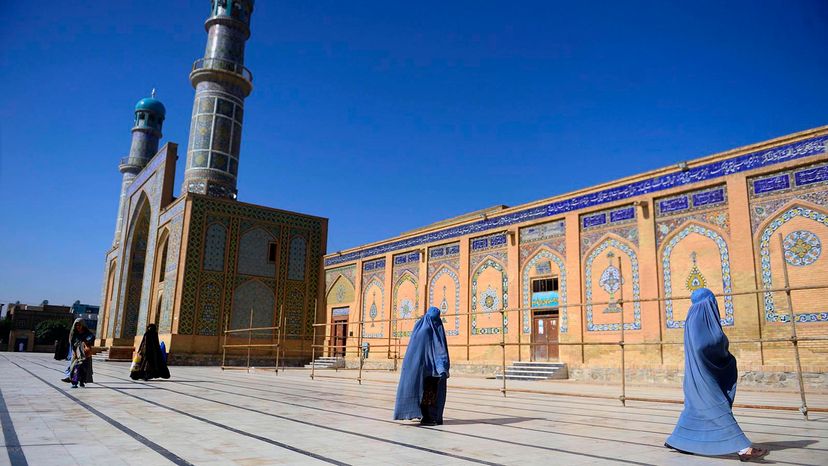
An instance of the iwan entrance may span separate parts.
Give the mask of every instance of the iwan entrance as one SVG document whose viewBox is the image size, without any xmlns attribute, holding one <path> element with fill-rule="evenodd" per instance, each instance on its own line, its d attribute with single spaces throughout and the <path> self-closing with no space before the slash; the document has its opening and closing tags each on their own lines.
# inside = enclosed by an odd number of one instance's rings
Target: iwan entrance
<svg viewBox="0 0 828 466">
<path fill-rule="evenodd" d="M 557 344 L 559 336 L 559 311 L 557 307 L 559 303 L 559 286 L 558 277 L 532 279 L 532 294 L 531 298 L 532 314 L 532 361 L 557 361 L 559 357 L 559 348 Z"/>
</svg>

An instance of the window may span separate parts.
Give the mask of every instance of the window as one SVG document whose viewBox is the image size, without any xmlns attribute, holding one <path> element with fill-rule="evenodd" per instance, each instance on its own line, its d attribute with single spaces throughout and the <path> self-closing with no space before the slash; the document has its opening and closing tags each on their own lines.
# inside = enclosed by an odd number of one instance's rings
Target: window
<svg viewBox="0 0 828 466">
<path fill-rule="evenodd" d="M 532 281 L 532 292 L 558 291 L 558 280 L 557 276 L 552 278 L 537 279 Z"/>
<path fill-rule="evenodd" d="M 277 246 L 275 242 L 270 242 L 268 246 L 268 262 L 273 263 L 277 262 L 276 261 L 277 251 Z"/>
</svg>

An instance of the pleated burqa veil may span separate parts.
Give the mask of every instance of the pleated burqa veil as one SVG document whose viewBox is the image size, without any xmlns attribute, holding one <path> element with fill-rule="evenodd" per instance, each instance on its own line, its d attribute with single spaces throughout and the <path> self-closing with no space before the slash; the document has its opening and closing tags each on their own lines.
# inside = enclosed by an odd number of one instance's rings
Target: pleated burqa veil
<svg viewBox="0 0 828 466">
<path fill-rule="evenodd" d="M 422 399 L 424 379 L 428 377 L 448 377 L 450 364 L 446 337 L 439 309 L 431 306 L 423 317 L 417 321 L 412 332 L 403 362 L 400 379 L 397 391 L 394 415 L 394 419 L 414 419 L 422 417 L 420 403 Z"/>
<path fill-rule="evenodd" d="M 719 455 L 733 453 L 752 445 L 737 423 L 732 412 L 732 406 L 735 396 L 738 377 L 736 359 L 729 351 L 729 342 L 721 327 L 720 317 L 715 297 L 710 290 L 703 288 L 692 292 L 691 303 L 685 324 L 684 339 L 685 358 L 684 397 L 684 407 L 674 431 L 667 441 L 672 448 L 703 455 Z"/>
</svg>

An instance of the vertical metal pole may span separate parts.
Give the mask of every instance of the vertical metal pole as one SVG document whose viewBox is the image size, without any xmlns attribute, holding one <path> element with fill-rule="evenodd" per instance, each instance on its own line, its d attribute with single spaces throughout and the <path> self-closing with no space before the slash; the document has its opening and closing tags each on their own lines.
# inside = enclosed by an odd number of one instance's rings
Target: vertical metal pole
<svg viewBox="0 0 828 466">
<path fill-rule="evenodd" d="M 226 365 L 226 350 L 228 330 L 228 316 L 225 316 L 224 337 L 224 343 L 222 346 L 222 371 Z"/>
<path fill-rule="evenodd" d="M 623 278 L 621 258 L 618 256 L 618 262 L 619 278 L 620 282 L 619 287 L 619 301 L 621 304 L 621 320 L 621 338 L 619 343 L 621 352 L 621 371 L 622 393 L 619 398 L 623 406 L 626 406 L 626 379 L 625 356 L 625 325 L 623 289 Z"/>
<path fill-rule="evenodd" d="M 358 382 L 361 386 L 362 378 L 363 360 L 362 343 L 364 328 L 364 316 L 360 313 L 359 320 L 359 329 L 357 350 L 358 360 L 359 362 Z"/>
<path fill-rule="evenodd" d="M 789 316 L 791 324 L 791 341 L 794 351 L 799 389 L 802 403 L 799 411 L 804 415 L 805 419 L 808 420 L 808 412 L 801 366 L 801 362 L 796 329 L 796 316 L 793 309 L 791 292 L 787 264 L 785 257 L 784 244 L 783 236 L 780 232 L 778 235 L 783 269 L 785 290 L 789 312 Z"/>
<path fill-rule="evenodd" d="M 504 397 L 506 396 L 506 347 L 505 343 L 506 321 L 506 309 L 501 309 L 501 344 L 500 342 L 502 357 L 502 386 L 501 391 Z"/>
<path fill-rule="evenodd" d="M 317 328 L 314 324 L 313 329 L 312 352 L 311 369 L 311 373 L 310 377 L 313 381 L 314 380 L 315 372 L 315 353 L 316 345 L 315 347 L 316 337 Z"/>
<path fill-rule="evenodd" d="M 280 356 L 282 336 L 283 327 L 282 326 L 283 310 L 284 305 L 281 303 L 279 315 L 277 319 L 276 338 L 276 372 L 278 375 L 280 364 Z"/>
<path fill-rule="evenodd" d="M 517 335 L 518 343 L 517 347 L 518 351 L 518 361 L 521 362 L 522 360 L 522 325 L 521 312 L 528 312 L 519 308 L 517 312 L 518 313 L 517 320 Z"/>
<path fill-rule="evenodd" d="M 252 342 L 252 333 L 253 311 L 253 307 L 250 310 L 249 322 L 248 333 L 247 356 L 247 371 L 249 374 L 250 368 L 250 354 Z"/>
</svg>

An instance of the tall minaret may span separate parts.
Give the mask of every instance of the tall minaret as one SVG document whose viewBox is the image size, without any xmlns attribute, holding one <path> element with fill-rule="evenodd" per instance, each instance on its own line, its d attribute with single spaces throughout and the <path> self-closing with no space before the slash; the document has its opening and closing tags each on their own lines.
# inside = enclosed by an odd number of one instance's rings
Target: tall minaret
<svg viewBox="0 0 828 466">
<path fill-rule="evenodd" d="M 132 142 L 129 155 L 121 159 L 119 170 L 123 174 L 121 194 L 119 204 L 118 214 L 113 245 L 119 244 L 123 223 L 123 216 L 127 190 L 136 176 L 146 165 L 149 160 L 157 153 L 159 141 L 162 136 L 162 128 L 166 111 L 164 105 L 155 98 L 155 89 L 153 89 L 150 97 L 141 99 L 136 103 L 134 124 L 132 130 Z"/>
<path fill-rule="evenodd" d="M 212 0 L 211 15 L 205 23 L 208 39 L 204 58 L 197 60 L 190 75 L 190 80 L 196 91 L 192 115 L 186 166 L 182 191 L 235 199 L 242 125 L 244 100 L 252 90 L 252 75 L 244 65 L 244 53 L 245 43 L 250 34 L 249 23 L 255 0 Z"/>
</svg>

